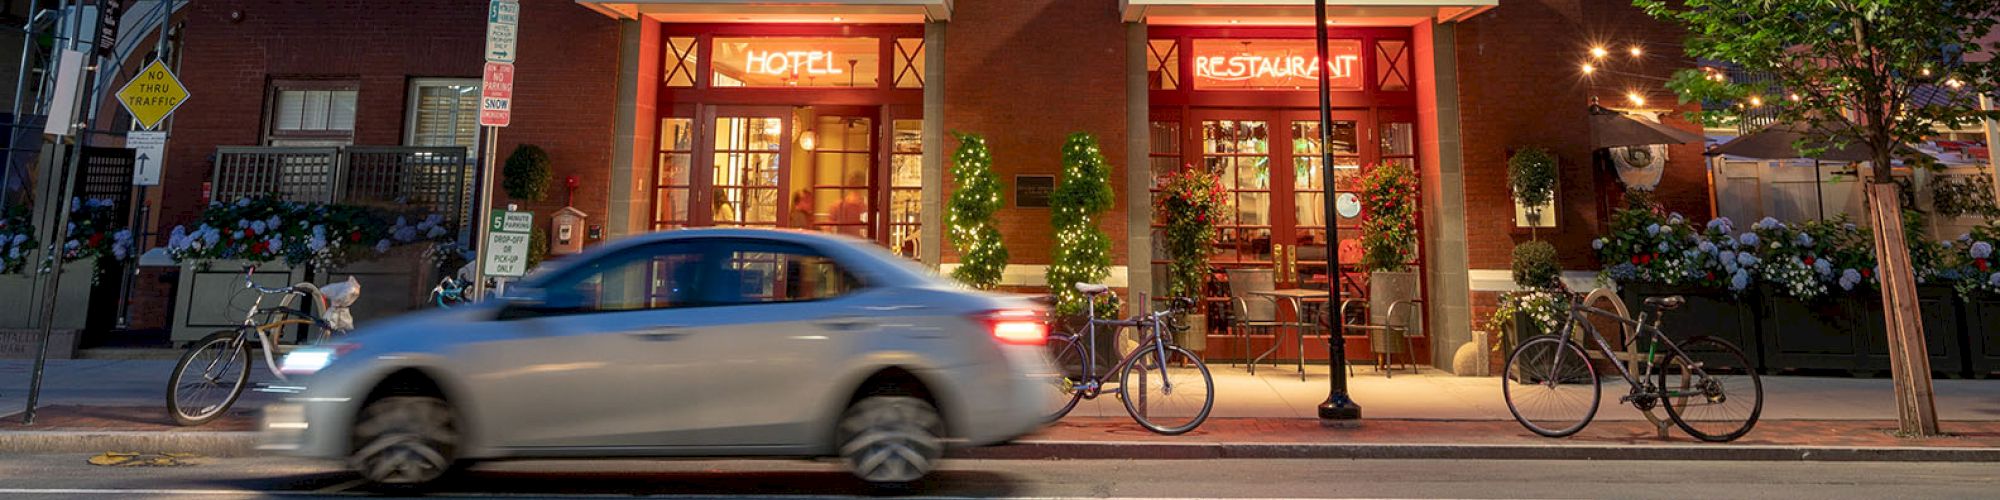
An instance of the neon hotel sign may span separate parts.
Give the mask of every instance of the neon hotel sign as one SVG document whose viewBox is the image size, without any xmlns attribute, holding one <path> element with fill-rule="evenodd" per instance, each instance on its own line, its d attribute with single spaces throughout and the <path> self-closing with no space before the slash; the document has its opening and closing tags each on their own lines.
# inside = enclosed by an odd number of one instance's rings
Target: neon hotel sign
<svg viewBox="0 0 2000 500">
<path fill-rule="evenodd" d="M 795 50 L 784 51 L 746 50 L 745 72 L 770 75 L 811 75 L 815 76 L 844 74 L 845 70 L 834 66 L 835 59 L 832 51 Z"/>
</svg>

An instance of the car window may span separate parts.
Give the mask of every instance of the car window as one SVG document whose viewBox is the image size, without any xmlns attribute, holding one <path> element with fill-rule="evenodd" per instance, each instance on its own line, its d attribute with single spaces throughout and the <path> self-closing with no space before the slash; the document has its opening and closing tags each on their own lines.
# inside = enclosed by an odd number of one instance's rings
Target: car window
<svg viewBox="0 0 2000 500">
<path fill-rule="evenodd" d="M 622 311 L 703 305 L 706 301 L 699 294 L 701 280 L 712 271 L 703 264 L 708 261 L 698 246 L 678 243 L 663 243 L 634 248 L 591 261 L 579 263 L 578 267 L 550 280 L 544 288 L 548 306 L 558 309 L 582 312 L 591 311 Z"/>
<path fill-rule="evenodd" d="M 759 303 L 821 300 L 841 296 L 860 288 L 862 283 L 836 261 L 806 247 L 788 243 L 738 241 L 727 244 L 720 255 L 723 263 L 713 283 L 713 298 L 719 302 L 739 303 Z"/>
</svg>

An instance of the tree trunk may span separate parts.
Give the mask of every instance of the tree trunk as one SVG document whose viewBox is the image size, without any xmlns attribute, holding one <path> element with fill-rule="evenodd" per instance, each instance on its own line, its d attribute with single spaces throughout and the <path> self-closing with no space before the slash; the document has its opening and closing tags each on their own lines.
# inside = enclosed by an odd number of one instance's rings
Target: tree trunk
<svg viewBox="0 0 2000 500">
<path fill-rule="evenodd" d="M 1900 433 L 1906 437 L 1926 437 L 1940 435 L 1934 402 L 1931 373 L 1913 271 L 1906 243 L 1898 187 L 1884 175 L 1869 184 L 1869 203 L 1883 295 L 1883 303 Z"/>
</svg>

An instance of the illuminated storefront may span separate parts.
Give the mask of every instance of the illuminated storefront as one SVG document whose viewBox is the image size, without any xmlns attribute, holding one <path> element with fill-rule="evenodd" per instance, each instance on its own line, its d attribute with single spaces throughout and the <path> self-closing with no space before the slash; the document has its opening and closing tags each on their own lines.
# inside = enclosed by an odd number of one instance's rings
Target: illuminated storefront
<svg viewBox="0 0 2000 500">
<path fill-rule="evenodd" d="M 658 95 L 658 137 L 653 162 L 652 230 L 709 226 L 776 227 L 830 231 L 873 240 L 912 258 L 918 256 L 922 176 L 923 30 L 920 25 L 777 25 L 660 23 L 662 67 Z"/>
<path fill-rule="evenodd" d="M 1150 108 L 1148 165 L 1156 179 L 1182 168 L 1205 168 L 1219 175 L 1230 205 L 1216 245 L 1216 285 L 1208 298 L 1219 312 L 1229 304 L 1229 269 L 1268 273 L 1275 288 L 1342 289 L 1347 296 L 1361 296 L 1369 275 L 1358 268 L 1361 211 L 1358 193 L 1360 178 L 1377 165 L 1396 164 L 1414 169 L 1418 164 L 1415 61 L 1410 28 L 1338 28 L 1330 30 L 1326 71 L 1332 94 L 1331 144 L 1321 144 L 1317 81 L 1320 67 L 1310 27 L 1153 26 L 1146 47 Z M 1334 186 L 1328 193 L 1321 148 L 1332 149 Z M 1154 274 L 1164 274 L 1167 255 L 1152 255 Z M 1234 349 L 1237 344 L 1216 338 L 1219 348 Z M 1420 256 L 1411 263 L 1420 274 L 1424 265 Z M 1336 207 L 1329 215 L 1326 200 L 1333 195 Z M 1154 289 L 1163 294 L 1164 282 L 1156 279 Z"/>
</svg>

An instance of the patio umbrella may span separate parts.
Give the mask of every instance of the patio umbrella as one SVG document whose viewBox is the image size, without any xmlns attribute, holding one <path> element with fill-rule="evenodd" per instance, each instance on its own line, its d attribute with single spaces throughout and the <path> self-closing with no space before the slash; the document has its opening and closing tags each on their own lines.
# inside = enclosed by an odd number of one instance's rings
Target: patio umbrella
<svg viewBox="0 0 2000 500">
<path fill-rule="evenodd" d="M 1590 115 L 1592 149 L 1601 149 L 1615 147 L 1666 144 L 1704 143 L 1705 138 L 1701 135 L 1661 124 L 1635 119 L 1623 113 L 1593 106 Z"/>
</svg>

